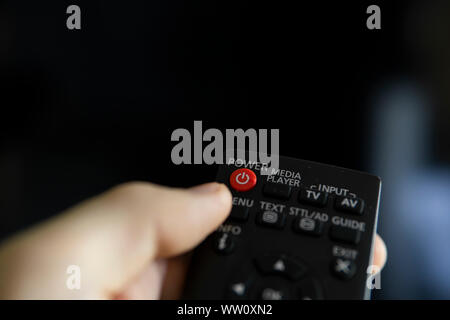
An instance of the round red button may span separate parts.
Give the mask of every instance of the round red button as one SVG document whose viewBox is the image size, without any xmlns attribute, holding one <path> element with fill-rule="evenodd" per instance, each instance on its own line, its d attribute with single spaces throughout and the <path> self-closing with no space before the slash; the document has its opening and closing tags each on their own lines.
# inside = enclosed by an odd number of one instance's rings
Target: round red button
<svg viewBox="0 0 450 320">
<path fill-rule="evenodd" d="M 232 188 L 238 191 L 243 192 L 249 191 L 255 187 L 257 180 L 256 174 L 251 170 L 247 169 L 238 169 L 231 174 L 230 179 L 230 183 Z"/>
</svg>

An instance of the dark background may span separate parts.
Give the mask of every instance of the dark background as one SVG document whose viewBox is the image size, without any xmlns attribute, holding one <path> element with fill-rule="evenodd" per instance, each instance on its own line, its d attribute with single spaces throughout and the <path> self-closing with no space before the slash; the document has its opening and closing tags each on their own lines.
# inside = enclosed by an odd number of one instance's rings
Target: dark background
<svg viewBox="0 0 450 320">
<path fill-rule="evenodd" d="M 169 155 L 174 144 L 170 140 L 172 131 L 181 127 L 193 131 L 193 120 L 202 120 L 204 128 L 280 128 L 280 154 L 372 172 L 384 178 L 382 169 L 373 163 L 390 163 L 389 154 L 381 154 L 377 147 L 387 139 L 378 135 L 383 116 L 377 118 L 379 95 L 393 83 L 414 83 L 432 97 L 425 111 L 430 120 L 427 126 L 427 160 L 448 166 L 449 123 L 445 63 L 448 7 L 443 0 L 424 6 L 415 1 L 307 1 L 285 2 L 263 1 L 151 1 L 0 1 L 0 238 L 55 214 L 84 199 L 119 183 L 131 180 L 141 180 L 176 186 L 189 186 L 214 179 L 215 168 L 204 166 L 174 166 Z M 410 290 L 394 291 L 397 270 L 390 267 L 402 253 L 391 249 L 383 290 L 375 295 L 380 298 L 446 298 L 439 291 L 418 285 L 410 296 Z M 71 31 L 66 28 L 66 8 L 71 4 L 80 5 L 82 12 L 82 31 Z M 366 7 L 371 4 L 380 5 L 382 12 L 382 30 L 366 29 Z M 383 225 L 389 224 L 388 209 L 381 212 L 380 229 L 389 246 L 389 229 L 383 234 Z M 386 186 L 387 199 L 395 203 L 394 191 Z M 409 161 L 406 157 L 395 164 L 401 168 Z M 430 20 L 444 23 L 430 29 Z M 412 137 L 405 142 L 414 147 L 417 141 Z M 425 15 L 430 10 L 439 15 Z M 395 231 L 401 232 L 401 222 Z"/>
</svg>

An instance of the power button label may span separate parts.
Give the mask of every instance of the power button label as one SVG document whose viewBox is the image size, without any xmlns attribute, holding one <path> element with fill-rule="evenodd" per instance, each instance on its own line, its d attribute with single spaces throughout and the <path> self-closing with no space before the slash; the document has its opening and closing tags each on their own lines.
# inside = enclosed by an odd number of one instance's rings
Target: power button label
<svg viewBox="0 0 450 320">
<path fill-rule="evenodd" d="M 256 174 L 251 170 L 247 169 L 238 169 L 232 173 L 230 177 L 230 181 L 231 187 L 237 191 L 244 192 L 248 191 L 254 188 L 256 184 L 257 180 Z"/>
</svg>

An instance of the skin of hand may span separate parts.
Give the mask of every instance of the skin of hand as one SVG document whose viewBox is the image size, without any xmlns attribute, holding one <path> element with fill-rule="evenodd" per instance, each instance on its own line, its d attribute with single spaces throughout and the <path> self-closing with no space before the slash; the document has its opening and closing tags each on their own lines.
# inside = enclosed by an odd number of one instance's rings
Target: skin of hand
<svg viewBox="0 0 450 320">
<path fill-rule="evenodd" d="M 121 185 L 76 206 L 58 216 L 17 234 L 6 241 L 0 247 L 0 299 L 176 299 L 180 296 L 189 259 L 189 252 L 201 242 L 225 220 L 232 208 L 232 198 L 227 186 L 217 183 L 211 183 L 188 189 L 169 188 L 146 183 L 134 182 Z M 70 265 L 80 266 L 80 289 L 70 290 L 65 283 L 69 275 L 66 271 Z M 377 236 L 374 254 L 374 264 L 381 269 L 384 265 L 387 257 L 386 248 L 381 238 Z"/>
</svg>

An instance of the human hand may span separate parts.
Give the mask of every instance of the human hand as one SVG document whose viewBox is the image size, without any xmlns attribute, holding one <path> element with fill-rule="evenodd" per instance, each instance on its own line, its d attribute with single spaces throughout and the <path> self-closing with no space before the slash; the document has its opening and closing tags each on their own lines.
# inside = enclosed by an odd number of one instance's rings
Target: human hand
<svg viewBox="0 0 450 320">
<path fill-rule="evenodd" d="M 0 299 L 177 299 L 180 295 L 188 262 L 188 252 L 199 244 L 225 220 L 231 209 L 231 195 L 226 186 L 216 183 L 207 184 L 188 189 L 177 189 L 158 186 L 147 183 L 128 183 L 112 189 L 101 195 L 86 201 L 58 216 L 12 237 L 0 246 Z M 79 290 L 71 290 L 65 285 L 69 275 L 65 272 L 70 265 L 80 266 L 81 275 L 81 286 Z M 374 264 L 382 268 L 386 260 L 386 247 L 378 235 L 375 247 Z"/>
</svg>

